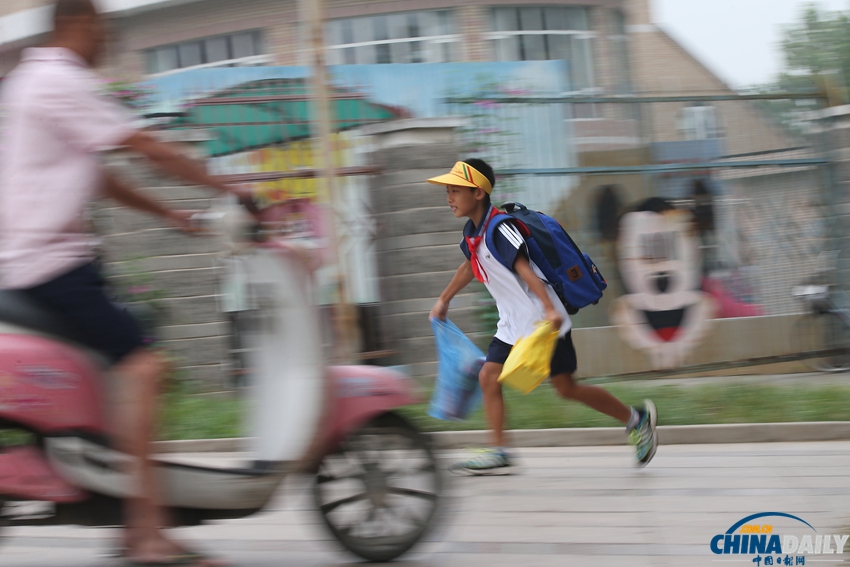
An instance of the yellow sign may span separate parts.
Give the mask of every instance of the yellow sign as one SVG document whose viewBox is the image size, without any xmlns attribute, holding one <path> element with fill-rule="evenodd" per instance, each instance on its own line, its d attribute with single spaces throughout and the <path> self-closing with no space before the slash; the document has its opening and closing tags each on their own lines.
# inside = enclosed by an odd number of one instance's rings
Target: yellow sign
<svg viewBox="0 0 850 567">
<path fill-rule="evenodd" d="M 311 140 L 297 140 L 283 146 L 269 147 L 213 159 L 212 161 L 218 173 L 226 174 L 239 173 L 297 172 L 301 170 L 314 170 L 317 166 Z M 314 202 L 328 202 L 327 196 L 319 195 L 321 180 L 314 178 L 299 179 L 295 178 L 285 178 L 279 180 L 259 183 L 255 184 L 257 198 L 262 206 L 298 199 L 308 199 Z M 352 145 L 352 141 L 346 135 L 337 133 L 332 136 L 335 166 L 344 167 L 346 154 Z"/>
</svg>

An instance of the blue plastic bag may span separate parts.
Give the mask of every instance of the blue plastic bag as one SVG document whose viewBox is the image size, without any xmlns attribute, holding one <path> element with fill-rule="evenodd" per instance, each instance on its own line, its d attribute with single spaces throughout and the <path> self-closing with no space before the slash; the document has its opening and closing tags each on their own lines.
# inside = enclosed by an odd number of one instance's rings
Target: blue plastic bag
<svg viewBox="0 0 850 567">
<path fill-rule="evenodd" d="M 437 419 L 457 421 L 463 420 L 481 403 L 481 391 L 478 378 L 479 372 L 485 361 L 485 354 L 470 341 L 460 329 L 449 320 L 443 321 L 435 318 L 430 321 L 435 337 L 438 362 L 438 370 L 435 387 L 427 414 Z"/>
</svg>

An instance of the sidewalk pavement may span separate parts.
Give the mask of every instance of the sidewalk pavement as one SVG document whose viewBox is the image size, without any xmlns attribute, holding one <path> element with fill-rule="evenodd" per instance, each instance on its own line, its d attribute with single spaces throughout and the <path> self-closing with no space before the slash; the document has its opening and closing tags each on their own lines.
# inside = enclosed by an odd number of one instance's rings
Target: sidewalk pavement
<svg viewBox="0 0 850 567">
<path fill-rule="evenodd" d="M 653 462 L 645 469 L 634 468 L 632 450 L 626 446 L 517 449 L 521 474 L 508 477 L 449 477 L 440 526 L 400 564 L 415 567 L 544 567 L 585 566 L 622 567 L 718 565 L 717 558 L 753 565 L 752 556 L 715 556 L 709 549 L 710 540 L 746 516 L 761 512 L 782 512 L 799 516 L 822 534 L 850 534 L 850 441 L 828 442 L 661 446 Z M 181 536 L 241 567 L 325 567 L 361 563 L 340 551 L 324 529 L 309 497 L 309 478 L 289 478 L 278 499 L 266 511 L 251 518 L 177 530 Z M 118 565 L 117 561 L 99 557 L 115 536 L 111 531 L 68 527 L 14 528 L 0 545 L 0 563 L 5 567 L 96 567 Z M 807 565 L 840 565 L 850 563 L 850 555 L 820 556 L 831 563 L 814 562 L 817 556 L 807 556 Z M 441 452 L 443 465 L 461 455 L 457 451 Z M 204 459 L 224 459 L 234 455 L 205 454 Z M 781 523 L 767 519 L 757 523 Z"/>
<path fill-rule="evenodd" d="M 850 440 L 850 421 L 844 422 L 810 422 L 676 426 L 658 426 L 660 443 L 664 445 L 695 444 L 788 442 Z M 531 429 L 506 431 L 509 446 L 518 447 L 552 447 L 613 446 L 622 445 L 626 437 L 623 428 L 565 428 L 561 429 Z M 245 438 L 190 440 L 159 442 L 154 444 L 157 452 L 168 453 L 239 452 L 248 444 Z M 488 445 L 489 432 L 485 430 L 437 432 L 430 434 L 437 447 L 444 449 L 458 449 Z"/>
<path fill-rule="evenodd" d="M 850 372 L 827 373 L 823 372 L 812 372 L 810 373 L 759 374 L 748 374 L 725 376 L 689 376 L 630 379 L 619 379 L 615 377 L 603 380 L 605 385 L 620 383 L 636 383 L 640 382 L 653 385 L 698 386 L 706 384 L 766 385 L 775 386 L 850 386 Z"/>
</svg>

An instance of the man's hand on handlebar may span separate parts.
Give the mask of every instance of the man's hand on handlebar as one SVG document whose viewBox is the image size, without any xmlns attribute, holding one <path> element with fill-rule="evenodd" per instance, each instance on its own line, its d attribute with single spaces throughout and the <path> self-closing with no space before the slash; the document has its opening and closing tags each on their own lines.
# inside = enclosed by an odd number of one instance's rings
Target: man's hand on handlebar
<svg viewBox="0 0 850 567">
<path fill-rule="evenodd" d="M 169 210 L 167 217 L 167 220 L 176 228 L 187 234 L 195 234 L 207 232 L 207 229 L 199 225 L 194 218 L 200 211 L 194 210 Z"/>
</svg>

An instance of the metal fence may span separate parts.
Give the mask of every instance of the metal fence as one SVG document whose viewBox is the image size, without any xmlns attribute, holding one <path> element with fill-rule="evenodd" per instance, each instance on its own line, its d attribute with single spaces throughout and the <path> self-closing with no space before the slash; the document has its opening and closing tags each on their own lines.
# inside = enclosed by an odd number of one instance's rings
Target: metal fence
<svg viewBox="0 0 850 567">
<path fill-rule="evenodd" d="M 797 310 L 789 290 L 808 270 L 826 244 L 829 195 L 826 149 L 803 133 L 792 120 L 780 125 L 769 106 L 775 102 L 799 102 L 816 107 L 818 100 L 810 93 L 775 95 L 747 95 L 496 97 L 486 100 L 452 99 L 456 112 L 470 118 L 463 134 L 473 152 L 495 164 L 498 174 L 496 201 L 518 200 L 556 216 L 617 283 L 616 246 L 618 218 L 650 197 L 658 197 L 696 213 L 703 277 L 716 279 L 735 300 L 755 306 L 764 314 L 788 314 Z M 603 309 L 577 317 L 583 326 L 606 325 L 607 317 Z M 540 133 L 560 127 L 568 133 L 560 137 L 543 137 Z"/>
<path fill-rule="evenodd" d="M 782 359 L 794 356 L 792 320 L 807 308 L 792 296 L 792 288 L 817 270 L 823 251 L 833 250 L 843 230 L 833 215 L 839 196 L 831 171 L 830 148 L 823 136 L 814 135 L 806 116 L 824 103 L 815 93 L 788 93 L 745 95 L 725 93 L 601 96 L 565 93 L 559 61 L 510 64 L 470 64 L 331 67 L 335 165 L 343 186 L 346 237 L 338 256 L 350 260 L 351 302 L 371 304 L 380 300 L 371 216 L 367 176 L 378 172 L 368 161 L 371 141 L 362 135 L 362 126 L 404 118 L 463 117 L 457 138 L 464 155 L 486 158 L 498 172 L 494 201 L 519 201 L 556 217 L 596 262 L 610 284 L 601 305 L 584 309 L 573 318 L 577 329 L 596 330 L 623 326 L 622 306 L 655 284 L 689 280 L 682 293 L 711 298 L 714 326 L 749 347 L 736 352 L 719 339 L 705 348 L 720 353 L 705 360 L 717 361 Z M 326 202 L 312 179 L 317 175 L 303 68 L 212 70 L 180 79 L 166 78 L 160 84 L 162 109 L 169 96 L 190 102 L 172 128 L 203 127 L 215 133 L 207 148 L 213 172 L 260 185 L 271 203 L 277 200 L 291 232 L 313 222 L 314 233 L 323 221 L 310 218 L 309 202 Z M 676 225 L 684 241 L 671 249 L 663 275 L 635 267 L 650 253 L 638 248 L 653 240 L 623 221 L 632 212 L 651 212 L 657 198 L 672 209 L 690 215 L 687 225 Z M 642 298 L 645 313 L 676 311 L 669 294 Z M 621 347 L 619 369 L 591 368 L 591 375 L 630 372 L 633 353 Z M 715 330 L 691 339 L 691 351 L 719 332 Z M 774 334 L 761 332 L 773 326 Z"/>
<path fill-rule="evenodd" d="M 556 217 L 585 251 L 593 257 L 610 285 L 600 306 L 583 309 L 574 318 L 575 327 L 590 329 L 624 324 L 623 305 L 638 304 L 645 308 L 632 326 L 641 324 L 694 299 L 675 300 L 658 291 L 657 283 L 690 278 L 693 292 L 711 298 L 715 331 L 703 333 L 688 349 L 714 351 L 711 356 L 678 357 L 674 364 L 652 363 L 652 367 L 682 367 L 686 357 L 694 368 L 793 360 L 812 356 L 818 333 L 793 324 L 812 305 L 792 296 L 793 289 L 822 271 L 826 251 L 842 259 L 845 255 L 837 251 L 845 229 L 835 214 L 842 196 L 832 174 L 831 147 L 824 136 L 816 135 L 806 117 L 821 107 L 822 101 L 810 92 L 763 95 L 706 94 L 613 96 L 501 97 L 450 100 L 456 113 L 469 118 L 463 135 L 474 154 L 495 164 L 498 175 L 495 202 L 519 201 Z M 690 217 L 680 245 L 694 244 L 695 256 L 670 251 L 657 258 L 631 240 L 645 237 L 627 220 L 629 213 L 651 209 L 655 198 Z M 542 144 L 538 133 L 563 128 L 562 145 Z M 731 348 L 727 341 L 704 337 L 730 331 L 745 348 Z M 630 358 L 613 348 L 608 356 Z M 803 340 L 793 335 L 803 332 L 813 335 Z"/>
</svg>

